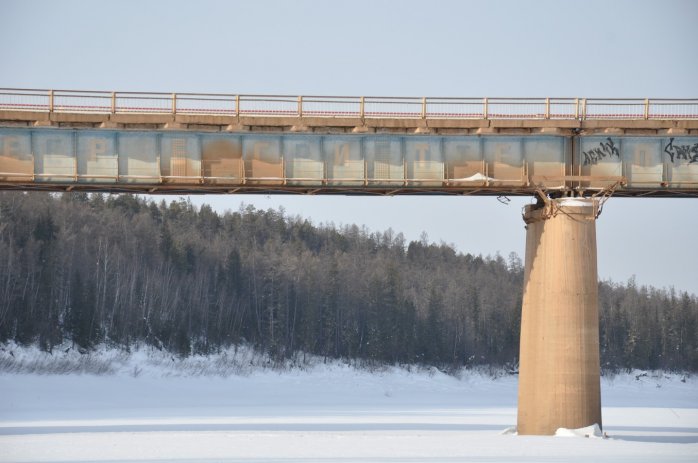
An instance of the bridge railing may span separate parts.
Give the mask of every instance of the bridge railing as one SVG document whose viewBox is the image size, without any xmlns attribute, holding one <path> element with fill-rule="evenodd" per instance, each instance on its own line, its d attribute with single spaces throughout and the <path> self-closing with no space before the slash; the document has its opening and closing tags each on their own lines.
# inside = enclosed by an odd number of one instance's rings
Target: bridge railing
<svg viewBox="0 0 698 463">
<path fill-rule="evenodd" d="M 31 111 L 60 113 L 149 114 L 171 114 L 275 117 L 393 118 L 426 119 L 563 119 L 574 120 L 597 119 L 698 119 L 698 99 L 630 99 L 564 98 L 482 98 L 331 96 L 310 96 L 175 93 L 149 92 L 123 92 L 0 88 L 0 110 Z"/>
</svg>

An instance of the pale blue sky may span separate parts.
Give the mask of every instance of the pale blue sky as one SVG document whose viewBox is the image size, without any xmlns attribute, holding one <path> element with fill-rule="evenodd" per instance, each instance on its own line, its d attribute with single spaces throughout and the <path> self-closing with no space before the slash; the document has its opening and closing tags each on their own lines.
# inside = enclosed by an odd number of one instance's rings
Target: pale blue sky
<svg viewBox="0 0 698 463">
<path fill-rule="evenodd" d="M 197 92 L 405 96 L 698 97 L 697 1 L 560 1 L 257 1 L 52 1 L 0 0 L 0 87 Z M 506 255 L 513 250 L 523 256 L 525 234 L 519 211 L 528 199 L 515 199 L 506 207 L 493 198 L 376 198 L 261 196 L 207 196 L 192 199 L 196 204 L 209 203 L 219 210 L 237 209 L 242 201 L 263 208 L 284 206 L 289 213 L 310 217 L 314 222 L 357 223 L 379 231 L 391 227 L 413 240 L 426 230 L 431 240 L 453 243 L 463 252 Z M 698 200 L 622 199 L 612 198 L 598 222 L 599 276 L 623 282 L 635 274 L 638 282 L 698 292 Z"/>
</svg>

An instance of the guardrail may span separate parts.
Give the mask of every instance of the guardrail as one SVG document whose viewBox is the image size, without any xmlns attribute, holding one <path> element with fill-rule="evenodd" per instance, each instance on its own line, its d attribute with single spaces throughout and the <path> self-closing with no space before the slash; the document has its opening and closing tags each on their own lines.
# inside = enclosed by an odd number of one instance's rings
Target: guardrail
<svg viewBox="0 0 698 463">
<path fill-rule="evenodd" d="M 25 89 L 0 88 L 0 110 L 31 111 L 58 113 L 127 114 L 171 114 L 194 115 L 315 117 L 437 119 L 546 119 L 569 120 L 605 119 L 634 119 L 655 120 L 698 119 L 698 99 L 607 99 L 585 98 L 472 98 L 309 96 L 221 94 L 171 93 Z"/>
</svg>

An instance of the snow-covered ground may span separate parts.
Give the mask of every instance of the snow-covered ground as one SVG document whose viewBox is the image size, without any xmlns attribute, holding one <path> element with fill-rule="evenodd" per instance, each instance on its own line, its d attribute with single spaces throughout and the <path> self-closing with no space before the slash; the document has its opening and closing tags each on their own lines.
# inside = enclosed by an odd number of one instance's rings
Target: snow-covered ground
<svg viewBox="0 0 698 463">
<path fill-rule="evenodd" d="M 337 362 L 304 369 L 275 370 L 263 367 L 267 360 L 248 351 L 228 352 L 207 359 L 194 357 L 181 361 L 157 352 L 140 351 L 132 355 L 106 351 L 90 356 L 63 353 L 45 357 L 32 349 L 0 348 L 0 461 L 24 462 L 145 461 L 308 462 L 497 462 L 512 461 L 635 462 L 698 461 L 698 377 L 634 373 L 603 379 L 603 420 L 608 439 L 520 436 L 501 433 L 516 422 L 516 377 L 503 375 L 496 379 L 468 370 L 455 377 L 433 370 L 410 371 L 392 368 L 369 372 Z"/>
</svg>

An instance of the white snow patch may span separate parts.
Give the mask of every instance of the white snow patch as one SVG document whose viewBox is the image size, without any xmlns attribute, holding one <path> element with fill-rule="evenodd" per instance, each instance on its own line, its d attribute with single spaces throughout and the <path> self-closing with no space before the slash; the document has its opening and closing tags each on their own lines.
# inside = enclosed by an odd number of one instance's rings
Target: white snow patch
<svg viewBox="0 0 698 463">
<path fill-rule="evenodd" d="M 586 199 L 570 198 L 561 198 L 557 200 L 560 206 L 569 207 L 590 207 L 594 205 L 590 200 Z"/>
<path fill-rule="evenodd" d="M 451 181 L 460 182 L 478 182 L 493 181 L 497 181 L 497 179 L 483 175 L 482 173 L 477 173 L 473 175 L 468 177 L 455 179 L 451 179 Z"/>
<path fill-rule="evenodd" d="M 573 437 L 596 438 L 602 438 L 603 434 L 598 424 L 593 424 L 593 425 L 581 428 L 574 429 L 562 428 L 557 429 L 554 436 L 561 437 Z"/>
</svg>

